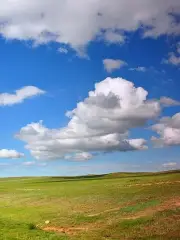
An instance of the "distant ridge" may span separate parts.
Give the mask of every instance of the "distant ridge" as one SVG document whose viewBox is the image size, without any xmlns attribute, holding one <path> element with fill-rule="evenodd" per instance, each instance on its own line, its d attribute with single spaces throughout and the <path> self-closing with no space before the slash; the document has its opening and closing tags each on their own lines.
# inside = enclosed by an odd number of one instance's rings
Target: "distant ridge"
<svg viewBox="0 0 180 240">
<path fill-rule="evenodd" d="M 180 169 L 176 169 L 178 170 L 173 170 L 154 172 L 116 172 L 104 174 L 93 174 L 74 176 L 29 176 L 11 177 L 0 177 L 0 180 L 7 179 L 17 179 L 24 178 L 22 179 L 37 178 L 50 178 L 54 179 L 56 178 L 77 180 L 75 179 L 92 179 L 111 178 L 120 178 L 131 177 L 146 176 L 150 176 L 154 175 L 154 176 L 158 175 L 167 174 L 172 174 L 179 173 L 180 175 Z"/>
</svg>

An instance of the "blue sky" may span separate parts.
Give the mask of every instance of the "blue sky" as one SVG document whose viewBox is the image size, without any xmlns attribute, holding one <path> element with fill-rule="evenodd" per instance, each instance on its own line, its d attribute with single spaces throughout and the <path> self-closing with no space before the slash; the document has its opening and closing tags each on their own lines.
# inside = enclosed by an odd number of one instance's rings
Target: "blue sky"
<svg viewBox="0 0 180 240">
<path fill-rule="evenodd" d="M 70 17 L 71 28 L 67 34 L 68 25 L 63 27 L 63 39 L 52 38 L 54 32 L 42 39 L 42 29 L 37 35 L 34 29 L 37 24 L 33 12 L 50 11 L 44 8 L 43 2 L 38 6 L 32 1 L 33 8 L 29 10 L 33 17 L 32 28 L 24 30 L 23 21 L 29 23 L 28 17 L 24 16 L 18 4 L 14 10 L 6 14 L 0 10 L 0 15 L 4 20 L 12 18 L 12 26 L 6 26 L 0 32 L 0 115 L 1 119 L 0 130 L 0 177 L 13 176 L 62 175 L 72 175 L 91 174 L 121 171 L 156 171 L 180 168 L 180 114 L 179 76 L 180 58 L 180 38 L 175 27 L 172 33 L 170 25 L 160 27 L 159 23 L 164 19 L 165 25 L 168 17 L 165 13 L 165 5 L 151 6 L 149 13 L 145 6 L 139 9 L 130 8 L 133 14 L 147 14 L 149 22 L 154 16 L 154 11 L 157 7 L 162 19 L 155 16 L 156 21 L 153 27 L 157 30 L 146 37 L 142 36 L 143 29 L 137 24 L 135 31 L 124 25 L 114 28 L 111 22 L 110 27 L 102 26 L 107 31 L 113 31 L 118 39 L 123 38 L 123 40 L 115 41 L 114 35 L 99 37 L 100 31 L 91 18 L 91 14 L 98 10 L 92 8 L 89 20 L 89 25 L 94 35 L 89 35 L 85 23 L 80 30 Z M 124 90 L 124 80 L 126 84 L 133 83 L 136 91 L 139 86 L 148 92 L 147 98 L 134 108 L 133 100 L 127 109 L 122 107 L 121 104 L 129 102 L 131 97 L 128 93 L 133 89 L 129 86 Z M 104 106 L 110 104 L 111 98 L 105 94 L 108 90 L 112 86 L 113 101 L 118 99 L 120 106 L 113 108 Z M 99 7 L 108 24 L 112 21 L 111 16 L 106 13 L 103 3 Z M 98 114 L 92 111 L 100 99 L 100 95 L 103 99 Z M 70 119 L 66 116 L 66 112 L 78 108 Z M 69 133 L 68 123 L 73 119 L 73 133 Z M 93 99 L 88 95 L 89 91 L 95 91 L 99 88 L 98 92 L 94 92 L 95 96 Z M 124 1 L 118 1 L 113 0 L 111 5 L 122 4 L 123 7 Z M 135 101 L 139 99 L 141 94 L 133 91 Z M 104 119 L 110 121 L 110 125 L 103 128 Z M 71 11 L 76 11 L 81 15 L 84 6 Z M 80 142 L 85 142 L 90 140 L 90 145 L 80 146 Z M 137 144 L 131 143 L 131 139 L 140 139 Z M 80 101 L 84 104 L 82 108 L 76 106 Z M 123 127 L 124 121 L 122 114 L 125 118 L 128 126 Z M 157 113 L 155 108 L 157 104 L 161 111 Z M 18 31 L 11 30 L 13 26 L 18 27 Z M 116 80 L 119 91 L 114 88 Z M 167 4 L 178 4 L 177 0 Z M 125 16 L 117 21 L 127 20 Z M 95 101 L 94 105 L 89 104 L 91 100 Z M 147 105 L 150 99 L 153 106 Z M 54 9 L 58 3 L 54 0 Z M 5 10 L 7 0 L 3 2 Z M 102 136 L 104 140 L 98 145 Z M 102 84 L 108 76 L 109 80 Z M 147 26 L 150 24 L 142 19 Z M 81 37 L 76 37 L 76 31 Z M 77 116 L 79 122 L 74 122 Z M 115 121 L 116 127 L 112 124 L 117 116 Z M 16 13 L 19 17 L 17 24 Z M 14 92 L 21 89 L 21 93 Z M 165 115 L 168 119 L 162 120 Z M 127 94 L 122 95 L 127 89 Z M 80 132 L 85 126 L 85 131 Z M 50 32 L 50 24 L 47 32 Z M 145 5 L 150 4 L 147 0 Z M 157 137 L 151 140 L 152 136 Z M 104 118 L 102 114 L 107 114 Z"/>
</svg>

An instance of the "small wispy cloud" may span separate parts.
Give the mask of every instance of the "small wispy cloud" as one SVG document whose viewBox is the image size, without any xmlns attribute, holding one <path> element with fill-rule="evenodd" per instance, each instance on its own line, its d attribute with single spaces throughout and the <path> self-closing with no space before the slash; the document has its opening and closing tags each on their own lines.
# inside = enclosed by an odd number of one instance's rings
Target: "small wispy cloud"
<svg viewBox="0 0 180 240">
<path fill-rule="evenodd" d="M 103 62 L 104 67 L 106 71 L 110 73 L 111 72 L 115 70 L 116 70 L 128 65 L 125 61 L 118 59 L 104 59 Z"/>
<path fill-rule="evenodd" d="M 25 156 L 24 155 L 23 153 L 20 153 L 15 150 L 9 149 L 11 150 L 7 149 L 0 149 L 0 158 L 15 159 L 21 158 Z"/>
<path fill-rule="evenodd" d="M 176 167 L 177 165 L 177 163 L 175 162 L 170 162 L 162 164 L 163 167 L 167 168 Z"/>
<path fill-rule="evenodd" d="M 179 106 L 180 104 L 180 102 L 171 98 L 167 97 L 161 97 L 160 99 L 160 103 L 164 106 L 168 107 L 169 106 Z"/>
<path fill-rule="evenodd" d="M 58 50 L 58 52 L 62 53 L 63 54 L 67 54 L 68 52 L 68 50 L 66 48 L 62 47 L 61 46 Z"/>
<path fill-rule="evenodd" d="M 38 88 L 34 86 L 26 86 L 22 88 L 17 90 L 12 94 L 8 93 L 0 93 L 0 106 L 10 106 L 12 105 L 21 103 L 26 99 L 40 95 L 45 94 L 45 91 Z"/>
<path fill-rule="evenodd" d="M 140 67 L 133 68 L 129 68 L 130 71 L 135 71 L 142 72 L 146 72 L 147 70 L 147 68 L 146 67 L 138 66 Z"/>
<path fill-rule="evenodd" d="M 65 156 L 65 159 L 70 160 L 81 161 L 85 161 L 90 159 L 94 157 L 93 156 L 91 153 L 87 152 L 80 152 L 82 153 L 77 153 L 73 155 L 69 155 Z"/>
<path fill-rule="evenodd" d="M 45 162 L 41 163 L 34 161 L 25 161 L 27 162 L 23 162 L 22 165 L 27 166 L 32 166 L 43 167 L 47 166 L 47 163 L 43 163 Z"/>
<path fill-rule="evenodd" d="M 27 166 L 31 166 L 35 165 L 35 161 L 26 161 L 28 162 L 23 162 L 22 165 Z"/>
<path fill-rule="evenodd" d="M 166 60 L 165 57 L 162 61 L 162 64 L 169 64 L 177 66 L 180 66 L 180 42 L 176 44 L 176 48 L 174 52 L 169 52 L 168 57 Z"/>
</svg>

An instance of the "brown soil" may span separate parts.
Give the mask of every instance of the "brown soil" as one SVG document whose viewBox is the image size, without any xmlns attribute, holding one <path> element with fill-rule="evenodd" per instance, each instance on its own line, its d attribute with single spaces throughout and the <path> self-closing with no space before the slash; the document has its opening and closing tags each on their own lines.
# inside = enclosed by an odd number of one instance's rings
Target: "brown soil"
<svg viewBox="0 0 180 240">
<path fill-rule="evenodd" d="M 59 233 L 63 233 L 71 235 L 75 234 L 80 231 L 86 231 L 89 229 L 86 227 L 60 227 L 51 226 L 43 228 L 44 231 L 51 231 Z"/>
<path fill-rule="evenodd" d="M 145 210 L 139 212 L 133 216 L 127 217 L 124 219 L 135 219 L 148 216 L 151 216 L 158 212 L 164 211 L 170 209 L 174 209 L 180 207 L 180 198 L 175 198 L 171 199 L 157 206 L 145 209 Z"/>
<path fill-rule="evenodd" d="M 136 214 L 132 216 L 124 217 L 120 218 L 123 220 L 137 219 L 143 217 L 149 216 L 153 216 L 155 213 L 170 209 L 174 209 L 180 207 L 180 198 L 172 198 L 157 206 L 148 208 L 144 210 L 139 212 Z M 70 235 L 74 235 L 78 233 L 79 232 L 88 231 L 89 229 L 89 227 L 87 225 L 83 227 L 63 227 L 47 226 L 42 229 L 45 231 L 51 231 L 59 233 L 64 233 Z M 116 208 L 103 211 L 104 212 L 88 215 L 90 217 L 97 216 L 104 213 L 110 212 L 117 211 L 121 209 L 121 207 L 117 208 Z"/>
</svg>

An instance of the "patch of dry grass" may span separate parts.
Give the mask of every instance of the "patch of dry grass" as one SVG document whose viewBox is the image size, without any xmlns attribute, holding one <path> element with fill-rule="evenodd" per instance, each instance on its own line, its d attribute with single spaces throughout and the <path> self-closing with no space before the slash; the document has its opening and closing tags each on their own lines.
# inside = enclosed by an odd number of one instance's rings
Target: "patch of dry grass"
<svg viewBox="0 0 180 240">
<path fill-rule="evenodd" d="M 1 234 L 0 239 L 13 240 L 17 239 L 26 240 L 58 240 L 103 240 L 107 239 L 111 240 L 130 239 L 180 239 L 180 234 L 178 230 L 180 226 L 180 172 L 167 174 L 132 174 L 114 174 L 100 177 L 92 176 L 89 178 L 40 178 L 14 179 L 0 180 L 0 206 L 1 210 L 0 223 Z M 34 226 L 31 230 L 29 226 Z"/>
</svg>

